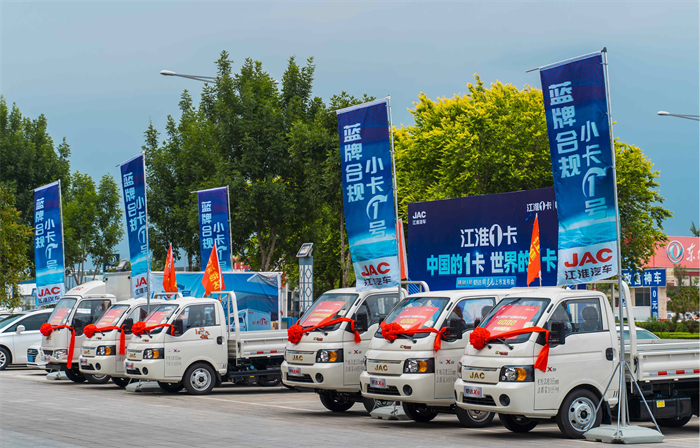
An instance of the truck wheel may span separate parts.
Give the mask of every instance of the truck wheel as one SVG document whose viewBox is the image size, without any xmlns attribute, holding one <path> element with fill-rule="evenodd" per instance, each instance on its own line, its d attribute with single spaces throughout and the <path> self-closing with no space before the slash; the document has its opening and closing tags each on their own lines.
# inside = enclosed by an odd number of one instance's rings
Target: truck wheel
<svg viewBox="0 0 700 448">
<path fill-rule="evenodd" d="M 498 415 L 500 420 L 504 427 L 513 432 L 518 433 L 525 433 L 530 431 L 536 427 L 539 422 L 538 420 L 530 419 L 526 417 L 519 415 L 503 414 L 499 413 Z"/>
<path fill-rule="evenodd" d="M 333 412 L 344 412 L 348 410 L 355 404 L 353 401 L 349 401 L 336 395 L 332 393 L 326 392 L 322 392 L 324 393 L 319 393 L 319 397 L 322 404 L 329 410 Z"/>
<path fill-rule="evenodd" d="M 105 384 L 109 382 L 110 380 L 110 376 L 108 375 L 102 375 L 84 374 L 84 376 L 88 383 L 93 384 Z"/>
<path fill-rule="evenodd" d="M 182 383 L 181 382 L 173 383 L 162 382 L 158 381 L 157 383 L 162 390 L 168 393 L 176 393 L 183 389 L 184 387 Z"/>
<path fill-rule="evenodd" d="M 459 420 L 462 425 L 469 428 L 479 428 L 487 426 L 491 423 L 495 416 L 495 413 L 491 412 L 481 411 L 462 408 L 458 406 L 456 409 L 456 413 Z"/>
<path fill-rule="evenodd" d="M 280 385 L 281 381 L 281 378 L 279 377 L 274 376 L 270 375 L 270 376 L 257 377 L 257 384 L 263 387 L 274 387 Z"/>
<path fill-rule="evenodd" d="M 65 373 L 68 379 L 76 383 L 81 383 L 85 381 L 86 381 L 86 379 L 79 371 L 72 369 L 67 369 L 66 368 Z"/>
<path fill-rule="evenodd" d="M 131 378 L 113 377 L 111 377 L 111 381 L 116 385 L 121 388 L 126 388 L 126 387 L 132 380 Z"/>
<path fill-rule="evenodd" d="M 593 392 L 585 389 L 579 389 L 571 392 L 567 395 L 562 404 L 556 417 L 557 424 L 561 432 L 568 438 L 583 438 L 586 430 L 595 427 L 600 426 L 602 418 L 602 412 L 596 413 L 596 408 L 599 400 Z"/>
<path fill-rule="evenodd" d="M 183 381 L 184 386 L 190 394 L 200 395 L 209 394 L 216 384 L 216 378 L 214 370 L 207 364 L 201 363 L 197 363 L 188 368 L 185 374 Z"/>
<path fill-rule="evenodd" d="M 425 404 L 418 404 L 414 403 L 402 402 L 402 406 L 404 411 L 409 418 L 417 422 L 428 422 L 434 419 L 438 414 L 429 410 Z"/>
<path fill-rule="evenodd" d="M 4 347 L 0 347 L 0 371 L 5 370 L 8 365 L 10 365 L 11 361 L 11 355 L 9 351 L 5 348 Z"/>
<path fill-rule="evenodd" d="M 681 427 L 688 423 L 692 419 L 692 415 L 687 416 L 679 418 L 661 418 L 657 419 L 657 422 L 660 426 L 676 428 Z"/>
</svg>

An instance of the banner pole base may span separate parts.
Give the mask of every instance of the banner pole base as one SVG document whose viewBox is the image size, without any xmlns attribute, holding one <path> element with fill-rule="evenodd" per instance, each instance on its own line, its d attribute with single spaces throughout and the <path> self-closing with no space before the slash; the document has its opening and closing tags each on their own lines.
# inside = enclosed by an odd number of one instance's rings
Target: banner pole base
<svg viewBox="0 0 700 448">
<path fill-rule="evenodd" d="M 655 429 L 644 427 L 628 425 L 619 427 L 616 425 L 605 425 L 589 430 L 583 436 L 589 441 L 608 443 L 636 444 L 655 443 L 662 443 L 665 436 Z"/>
</svg>

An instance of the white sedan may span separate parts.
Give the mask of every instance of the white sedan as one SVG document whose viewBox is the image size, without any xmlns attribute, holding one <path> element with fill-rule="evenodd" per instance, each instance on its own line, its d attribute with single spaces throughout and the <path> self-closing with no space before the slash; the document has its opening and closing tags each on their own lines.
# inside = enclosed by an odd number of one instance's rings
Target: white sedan
<svg viewBox="0 0 700 448">
<path fill-rule="evenodd" d="M 18 313 L 0 322 L 0 370 L 3 370 L 11 364 L 26 364 L 28 361 L 27 356 L 27 352 L 30 346 L 41 342 L 42 335 L 39 330 L 42 324 L 47 322 L 50 315 L 53 309 L 42 309 L 40 310 Z"/>
</svg>

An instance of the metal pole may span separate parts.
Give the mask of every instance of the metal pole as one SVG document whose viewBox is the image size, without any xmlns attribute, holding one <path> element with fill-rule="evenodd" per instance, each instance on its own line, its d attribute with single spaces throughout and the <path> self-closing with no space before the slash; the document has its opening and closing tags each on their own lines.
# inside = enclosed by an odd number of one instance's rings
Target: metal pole
<svg viewBox="0 0 700 448">
<path fill-rule="evenodd" d="M 397 193 L 398 188 L 396 172 L 394 143 L 393 132 L 393 121 L 391 111 L 391 97 L 387 95 L 387 109 L 389 121 L 390 136 L 392 163 L 393 184 L 395 208 L 395 226 L 397 254 L 397 259 L 400 259 L 400 255 L 402 251 L 399 245 L 398 230 L 396 226 L 399 226 Z M 400 273 L 400 260 L 399 262 L 399 275 Z"/>
<path fill-rule="evenodd" d="M 61 181 L 59 178 L 58 182 L 59 196 L 59 206 L 61 222 L 61 231 L 62 247 L 63 263 L 64 291 L 64 295 L 65 293 L 66 285 L 65 270 L 66 272 L 65 257 L 65 240 L 64 229 L 62 209 L 62 198 L 61 185 Z"/>
<path fill-rule="evenodd" d="M 146 171 L 145 156 L 145 152 L 142 152 L 142 158 L 144 178 L 144 204 L 145 212 L 146 234 L 145 236 L 146 240 L 147 269 L 147 315 L 150 315 L 150 283 L 151 277 L 150 272 L 151 268 L 150 263 L 150 256 L 149 237 L 148 233 L 149 227 L 148 221 L 147 200 L 147 194 Z"/>
<path fill-rule="evenodd" d="M 233 271 L 233 267 L 232 238 L 231 218 L 230 205 L 230 198 L 229 185 L 226 185 L 227 193 L 227 206 L 228 214 L 227 218 L 229 227 L 229 252 L 230 256 L 229 257 L 230 271 Z"/>
</svg>

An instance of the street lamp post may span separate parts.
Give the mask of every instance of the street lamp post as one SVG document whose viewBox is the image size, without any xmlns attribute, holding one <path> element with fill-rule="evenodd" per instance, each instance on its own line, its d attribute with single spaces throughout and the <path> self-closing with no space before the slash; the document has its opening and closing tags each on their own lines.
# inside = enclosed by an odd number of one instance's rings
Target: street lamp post
<svg viewBox="0 0 700 448">
<path fill-rule="evenodd" d="M 666 111 L 659 111 L 656 115 L 663 116 L 670 116 L 675 117 L 692 120 L 696 121 L 700 121 L 700 116 L 696 115 L 680 114 L 673 114 Z"/>
<path fill-rule="evenodd" d="M 195 75 L 191 75 L 179 74 L 175 72 L 168 70 L 163 70 L 159 73 L 164 76 L 172 76 L 179 77 L 196 80 L 203 82 L 211 83 L 216 81 L 216 77 L 211 77 Z"/>
</svg>

